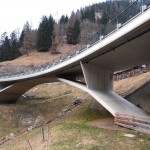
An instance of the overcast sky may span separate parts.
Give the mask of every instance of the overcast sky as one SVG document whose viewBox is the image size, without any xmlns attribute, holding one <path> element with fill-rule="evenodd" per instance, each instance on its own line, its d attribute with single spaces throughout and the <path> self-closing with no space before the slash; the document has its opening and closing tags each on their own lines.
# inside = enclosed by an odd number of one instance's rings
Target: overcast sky
<svg viewBox="0 0 150 150">
<path fill-rule="evenodd" d="M 49 16 L 51 14 L 53 15 L 54 19 L 58 19 L 63 13 L 64 15 L 66 14 L 70 15 L 73 9 L 75 11 L 81 7 L 88 6 L 89 4 L 98 3 L 107 0 L 1 0 L 0 5 L 0 35 L 4 32 L 6 31 L 9 35 L 13 30 L 18 29 L 19 29 L 21 33 L 24 24 L 27 21 L 32 24 L 32 28 L 35 29 L 38 27 L 40 21 L 42 16 L 45 15 Z"/>
<path fill-rule="evenodd" d="M 66 14 L 70 15 L 71 11 L 73 10 L 75 11 L 81 7 L 87 6 L 90 4 L 101 2 L 107 0 L 0 0 L 0 35 L 4 32 L 6 31 L 9 35 L 13 30 L 18 29 L 19 29 L 21 33 L 24 24 L 27 21 L 32 24 L 32 28 L 35 29 L 38 27 L 40 21 L 42 16 L 45 15 L 49 16 L 51 14 L 53 15 L 54 19 L 60 18 L 60 17 L 63 13 L 64 15 Z"/>
</svg>

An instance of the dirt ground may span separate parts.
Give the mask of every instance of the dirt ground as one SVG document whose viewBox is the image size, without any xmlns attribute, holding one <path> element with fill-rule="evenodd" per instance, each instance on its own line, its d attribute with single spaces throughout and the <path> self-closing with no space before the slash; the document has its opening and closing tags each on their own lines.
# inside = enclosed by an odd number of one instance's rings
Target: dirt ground
<svg viewBox="0 0 150 150">
<path fill-rule="evenodd" d="M 94 120 L 88 123 L 90 124 L 90 125 L 105 129 L 116 130 L 125 130 L 123 131 L 127 130 L 129 130 L 122 127 L 118 126 L 114 124 L 114 117 L 109 117 L 107 118 L 106 118 Z"/>
</svg>

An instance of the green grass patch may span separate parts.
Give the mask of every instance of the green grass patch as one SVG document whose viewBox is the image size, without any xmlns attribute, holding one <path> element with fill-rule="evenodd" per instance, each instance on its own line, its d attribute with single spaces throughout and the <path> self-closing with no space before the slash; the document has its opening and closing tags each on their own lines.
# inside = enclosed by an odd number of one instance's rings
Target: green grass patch
<svg viewBox="0 0 150 150">
<path fill-rule="evenodd" d="M 94 127 L 82 122 L 65 122 L 54 127 L 58 134 L 53 137 L 53 141 L 50 147 L 51 149 L 55 149 L 64 150 L 62 149 L 69 150 L 73 149 L 78 150 L 80 149 L 85 150 L 109 150 L 107 149 L 116 150 L 121 150 L 119 149 L 126 150 L 143 150 L 147 150 L 147 148 L 150 148 L 150 142 L 144 139 L 144 135 L 141 135 L 133 131 L 133 132 L 138 137 L 134 138 L 127 138 L 122 135 L 124 135 L 124 131 L 119 131 L 102 129 L 100 128 Z M 139 139 L 143 139 L 142 143 Z"/>
</svg>

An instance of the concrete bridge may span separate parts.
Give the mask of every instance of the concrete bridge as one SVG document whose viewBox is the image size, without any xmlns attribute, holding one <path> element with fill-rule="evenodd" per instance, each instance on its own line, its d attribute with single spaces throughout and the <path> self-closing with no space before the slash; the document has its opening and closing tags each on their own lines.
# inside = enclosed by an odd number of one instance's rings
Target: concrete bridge
<svg viewBox="0 0 150 150">
<path fill-rule="evenodd" d="M 38 68 L 31 70 L 14 74 L 1 76 L 0 79 L 0 103 L 15 102 L 26 92 L 36 85 L 49 82 L 62 81 L 69 84 L 77 87 L 87 92 L 92 96 L 102 105 L 113 115 L 117 113 L 122 113 L 134 115 L 139 115 L 144 116 L 148 115 L 142 110 L 118 95 L 113 92 L 113 78 L 114 72 L 141 65 L 146 64 L 150 64 L 150 10 L 148 7 L 141 5 L 139 9 L 140 11 L 131 18 L 119 24 L 119 17 L 134 6 L 137 1 L 136 1 L 124 11 L 111 21 L 105 26 L 93 35 L 70 51 L 47 64 Z M 82 83 L 77 80 L 79 76 L 83 76 L 85 80 L 85 83 Z M 118 24 L 113 24 L 115 20 Z"/>
</svg>

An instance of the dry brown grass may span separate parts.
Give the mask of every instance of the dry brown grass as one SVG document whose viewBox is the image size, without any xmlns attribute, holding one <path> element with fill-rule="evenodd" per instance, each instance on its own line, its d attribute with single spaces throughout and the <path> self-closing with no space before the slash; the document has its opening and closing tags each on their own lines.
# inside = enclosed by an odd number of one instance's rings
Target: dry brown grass
<svg viewBox="0 0 150 150">
<path fill-rule="evenodd" d="M 43 141 L 42 140 L 42 135 L 40 129 L 36 129 L 30 133 L 26 133 L 13 139 L 13 140 L 7 143 L 6 143 L 0 147 L 3 150 L 20 150 L 24 149 L 26 150 L 30 149 L 27 140 L 29 140 L 31 145 L 32 149 L 37 150 L 46 150 L 44 149 L 53 150 L 105 150 L 121 150 L 119 149 L 126 150 L 149 150 L 150 144 L 150 139 L 148 136 L 132 131 L 119 131 L 102 129 L 91 126 L 81 122 L 65 122 L 63 123 L 56 123 L 50 126 L 49 127 L 49 132 L 46 132 L 45 137 L 46 135 L 46 140 L 48 139 L 48 144 L 47 141 Z M 134 138 L 127 138 L 123 136 L 127 133 L 131 133 L 136 135 L 136 137 Z M 47 139 L 47 134 L 49 134 L 49 139 L 48 137 Z"/>
<path fill-rule="evenodd" d="M 129 149 L 129 150 L 136 149 L 143 149 L 148 150 L 150 145 L 150 141 L 149 137 L 138 133 L 134 131 L 130 131 L 126 130 L 119 131 L 97 128 L 87 124 L 83 121 L 89 121 L 90 117 L 94 118 L 96 116 L 101 116 L 101 114 L 96 114 L 90 110 L 91 103 L 93 98 L 88 97 L 85 93 L 80 90 L 68 85 L 64 84 L 57 84 L 51 85 L 47 84 L 43 84 L 32 89 L 26 94 L 30 96 L 36 95 L 38 97 L 54 94 L 60 93 L 65 91 L 69 89 L 72 91 L 72 96 L 68 96 L 60 97 L 51 101 L 53 103 L 47 102 L 43 102 L 43 104 L 38 104 L 37 107 L 44 110 L 48 112 L 47 117 L 56 114 L 66 106 L 72 104 L 76 96 L 81 96 L 85 99 L 83 104 L 77 107 L 68 113 L 59 120 L 50 126 L 50 131 L 49 148 L 50 150 L 61 149 L 81 149 L 85 150 L 96 149 L 106 149 L 119 150 L 120 148 L 124 150 Z M 29 146 L 26 140 L 30 140 L 31 145 L 33 149 L 38 150 L 42 150 L 46 149 L 46 142 L 42 141 L 41 129 L 36 129 L 30 133 L 24 134 L 14 138 L 13 140 L 7 143 L 0 147 L 0 149 L 5 150 L 12 150 L 29 149 Z M 137 88 L 137 85 L 142 85 L 150 80 L 150 72 L 144 74 L 133 77 L 115 82 L 115 88 L 118 93 L 122 95 L 129 93 Z M 136 138 L 132 139 L 126 138 L 122 135 L 129 132 L 136 135 Z M 107 126 L 106 121 L 100 123 L 105 127 Z M 57 106 L 52 104 L 57 101 Z M 96 121 L 94 125 L 95 127 L 98 123 Z M 58 104 L 64 107 L 57 107 Z M 59 111 L 55 112 L 56 107 Z M 112 127 L 113 121 L 112 124 L 107 123 Z"/>
<path fill-rule="evenodd" d="M 85 94 L 85 92 L 81 90 L 76 88 L 76 87 L 71 86 L 61 82 L 59 82 L 50 84 L 48 83 L 39 85 L 31 89 L 26 93 L 24 94 L 29 97 L 39 98 L 43 97 L 44 98 L 49 97 L 55 95 L 53 96 L 60 94 L 60 93 L 64 93 L 69 91 L 69 93 L 71 93 L 75 97 L 79 96 L 84 97 L 88 94 Z"/>
<path fill-rule="evenodd" d="M 32 96 L 41 97 L 45 97 L 49 95 L 54 95 L 60 93 L 62 93 L 69 90 L 69 89 L 73 89 L 71 88 L 69 88 L 68 85 L 59 83 L 57 84 L 51 84 L 53 85 L 45 84 L 39 85 L 30 90 L 25 94 L 28 96 Z"/>
<path fill-rule="evenodd" d="M 29 56 L 25 55 L 22 56 L 16 59 L 11 61 L 1 62 L 0 65 L 11 65 L 18 66 L 25 65 L 23 66 L 34 65 L 40 65 L 50 61 L 51 60 L 65 53 L 74 47 L 73 45 L 65 44 L 64 43 L 63 47 L 58 47 L 58 52 L 61 54 L 52 54 L 49 52 L 37 52 L 37 50 L 33 50 L 35 51 L 29 53 Z"/>
<path fill-rule="evenodd" d="M 135 76 L 124 79 L 117 81 L 114 82 L 114 91 L 118 94 L 124 97 L 125 97 L 132 93 L 138 89 L 145 84 L 150 82 L 150 72 L 146 72 L 148 73 L 145 73 Z"/>
</svg>

